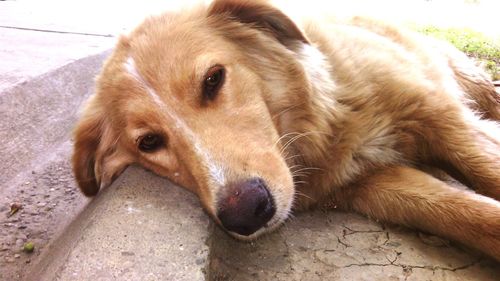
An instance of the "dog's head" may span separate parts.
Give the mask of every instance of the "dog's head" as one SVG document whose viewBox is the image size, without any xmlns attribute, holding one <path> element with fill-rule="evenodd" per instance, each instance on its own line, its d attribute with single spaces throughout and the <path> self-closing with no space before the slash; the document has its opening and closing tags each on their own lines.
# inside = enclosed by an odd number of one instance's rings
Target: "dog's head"
<svg viewBox="0 0 500 281">
<path fill-rule="evenodd" d="M 304 122 L 300 120 L 283 119 L 285 111 L 300 102 L 294 94 L 307 84 L 302 68 L 293 50 L 307 44 L 307 40 L 291 20 L 270 5 L 257 1 L 221 1 L 196 11 L 150 18 L 127 37 L 121 38 L 113 54 L 107 62 L 97 82 L 97 92 L 90 100 L 76 129 L 73 162 L 74 173 L 81 189 L 87 196 L 95 195 L 99 189 L 110 184 L 128 164 L 136 163 L 196 193 L 208 213 L 227 230 L 239 238 L 253 238 L 277 226 L 288 217 L 294 197 L 294 184 L 286 156 L 286 142 L 291 138 L 279 138 L 287 133 L 285 123 Z"/>
</svg>

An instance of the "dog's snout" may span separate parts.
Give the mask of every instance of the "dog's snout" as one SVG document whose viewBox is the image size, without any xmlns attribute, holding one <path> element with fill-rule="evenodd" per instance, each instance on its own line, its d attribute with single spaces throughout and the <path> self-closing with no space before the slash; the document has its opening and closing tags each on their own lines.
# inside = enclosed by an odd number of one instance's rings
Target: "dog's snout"
<svg viewBox="0 0 500 281">
<path fill-rule="evenodd" d="M 273 199 L 266 185 L 262 179 L 258 178 L 254 178 L 246 181 L 239 182 L 226 186 L 225 195 L 219 200 L 219 207 L 217 215 L 223 226 L 229 231 L 242 235 L 248 236 L 255 232 L 266 224 L 274 215 L 276 210 Z"/>
</svg>

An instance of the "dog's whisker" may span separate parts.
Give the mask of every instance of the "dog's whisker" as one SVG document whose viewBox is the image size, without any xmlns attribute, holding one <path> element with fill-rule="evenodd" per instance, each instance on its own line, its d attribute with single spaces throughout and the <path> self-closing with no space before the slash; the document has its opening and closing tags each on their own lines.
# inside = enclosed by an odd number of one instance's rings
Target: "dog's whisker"
<svg viewBox="0 0 500 281">
<path fill-rule="evenodd" d="M 329 136 L 333 136 L 332 134 L 320 131 L 311 131 L 302 133 L 295 132 L 287 133 L 282 136 L 276 141 L 274 145 L 277 145 L 279 141 L 280 141 L 284 138 L 292 135 L 296 135 L 295 136 L 291 138 L 282 146 L 280 150 L 280 154 L 283 154 L 292 143 L 303 137 L 309 136 L 315 134 L 323 134 Z"/>
<path fill-rule="evenodd" d="M 299 191 L 296 191 L 294 195 L 294 197 L 298 197 L 300 196 L 305 198 L 310 199 L 312 200 L 313 198 Z"/>
<path fill-rule="evenodd" d="M 295 179 L 296 178 L 300 178 L 309 176 L 309 174 L 304 174 L 300 173 L 302 174 L 294 174 L 291 176 Z"/>
<path fill-rule="evenodd" d="M 282 151 L 284 151 L 294 142 L 303 137 L 306 137 L 317 133 L 321 133 L 323 132 L 315 131 L 311 131 L 309 132 L 305 132 L 298 135 L 292 138 L 285 143 L 285 145 L 283 145 Z M 324 133 L 324 134 L 331 135 L 331 134 Z"/>
<path fill-rule="evenodd" d="M 311 171 L 306 169 L 307 170 L 302 169 L 299 169 L 291 171 L 291 174 L 294 175 L 308 175 L 312 173 Z"/>
<path fill-rule="evenodd" d="M 308 182 L 304 181 L 296 181 L 293 183 L 300 184 L 308 184 Z"/>
<path fill-rule="evenodd" d="M 306 167 L 293 171 L 294 173 L 296 172 L 307 171 L 311 170 L 318 171 L 324 171 L 324 169 L 315 167 Z"/>
<path fill-rule="evenodd" d="M 313 172 L 309 171 L 311 170 L 298 169 L 294 171 L 290 171 L 292 172 L 292 175 L 302 173 L 300 174 L 305 174 L 307 175 Z"/>
<path fill-rule="evenodd" d="M 299 175 L 305 176 L 306 175 L 310 175 L 311 173 L 312 172 L 302 171 L 294 171 L 293 173 L 292 171 L 292 176 Z"/>
<path fill-rule="evenodd" d="M 304 167 L 305 166 L 298 164 L 296 164 L 289 167 L 289 169 L 293 172 L 294 172 L 293 169 L 298 168 Z"/>
<path fill-rule="evenodd" d="M 301 133 L 297 132 L 290 132 L 288 133 L 287 133 L 279 137 L 277 141 L 274 143 L 273 147 L 274 147 L 279 143 L 280 143 L 281 140 L 289 136 L 294 135 L 298 135 Z"/>
<path fill-rule="evenodd" d="M 307 133 L 302 133 L 300 134 L 299 134 L 293 137 L 286 142 L 283 146 L 281 150 L 281 151 L 285 151 L 289 146 L 291 144 L 297 140 L 307 135 Z"/>
<path fill-rule="evenodd" d="M 297 219 L 296 215 L 291 212 L 289 212 L 289 215 L 288 213 L 287 218 L 291 220 L 292 221 L 296 219 Z"/>
<path fill-rule="evenodd" d="M 290 157 L 285 156 L 285 161 L 287 161 L 296 157 L 301 157 L 304 155 L 300 154 L 294 154 L 296 155 L 288 156 Z"/>
<path fill-rule="evenodd" d="M 271 117 L 273 120 L 278 117 L 291 110 L 298 107 L 303 105 L 305 103 L 303 102 L 304 103 L 299 103 L 292 106 L 288 107 L 281 111 Z"/>
</svg>

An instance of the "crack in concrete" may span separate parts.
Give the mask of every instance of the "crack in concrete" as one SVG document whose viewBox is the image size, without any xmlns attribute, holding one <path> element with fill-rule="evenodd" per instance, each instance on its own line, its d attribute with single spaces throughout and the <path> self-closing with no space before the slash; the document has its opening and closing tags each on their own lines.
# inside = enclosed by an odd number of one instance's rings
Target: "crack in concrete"
<svg viewBox="0 0 500 281">
<path fill-rule="evenodd" d="M 393 263 L 397 260 L 397 258 L 392 262 L 388 263 L 390 264 L 380 263 L 366 263 L 350 264 L 340 267 L 343 268 L 347 268 L 355 266 L 363 267 L 366 266 L 381 266 L 379 267 L 392 266 L 400 267 L 405 271 L 409 270 L 411 271 L 414 269 L 420 269 L 431 270 L 434 272 L 437 270 L 449 271 L 454 272 L 460 270 L 466 269 L 475 265 L 482 261 L 482 259 L 481 258 L 467 264 L 453 268 L 438 266 L 414 265 L 402 264 L 397 264 Z"/>
<path fill-rule="evenodd" d="M 381 244 L 385 246 L 389 241 L 390 240 L 390 236 L 389 232 L 386 231 L 385 233 L 386 235 L 386 240 Z"/>
<path fill-rule="evenodd" d="M 386 254 L 385 256 L 386 260 L 392 265 L 394 265 L 394 263 L 398 260 L 399 254 L 398 256 L 396 252 L 396 255 L 394 259 L 392 260 L 390 260 L 387 256 Z"/>
<path fill-rule="evenodd" d="M 405 277 L 404 281 L 407 281 L 410 276 L 412 275 L 413 271 L 411 268 L 403 268 L 403 273 L 405 276 Z"/>
<path fill-rule="evenodd" d="M 355 230 L 348 227 L 344 225 L 341 226 L 344 228 L 343 233 L 344 238 L 349 235 L 360 233 L 379 233 L 386 232 L 382 229 L 383 230 Z M 350 233 L 347 233 L 346 228 L 349 232 Z"/>
<path fill-rule="evenodd" d="M 352 247 L 352 246 L 346 243 L 340 239 L 340 237 L 335 234 L 333 234 L 337 239 L 338 243 L 344 246 L 345 248 Z M 345 239 L 345 235 L 343 235 L 344 240 Z"/>
</svg>

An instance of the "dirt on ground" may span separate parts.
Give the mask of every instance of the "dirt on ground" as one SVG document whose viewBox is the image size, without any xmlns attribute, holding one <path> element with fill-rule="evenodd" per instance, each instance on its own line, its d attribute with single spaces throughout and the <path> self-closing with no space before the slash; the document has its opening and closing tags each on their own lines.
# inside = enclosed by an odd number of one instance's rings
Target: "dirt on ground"
<svg viewBox="0 0 500 281">
<path fill-rule="evenodd" d="M 0 200 L 0 280 L 21 280 L 30 267 L 32 261 L 37 258 L 50 241 L 54 241 L 56 236 L 86 204 L 87 200 L 79 191 L 74 181 L 71 170 L 69 158 L 70 144 L 65 144 L 62 148 L 48 164 L 25 172 L 22 182 L 9 183 L 9 194 Z M 33 252 L 29 253 L 23 250 L 24 245 L 30 241 L 35 246 Z M 8 188 L 2 183 L 3 188 Z"/>
</svg>

